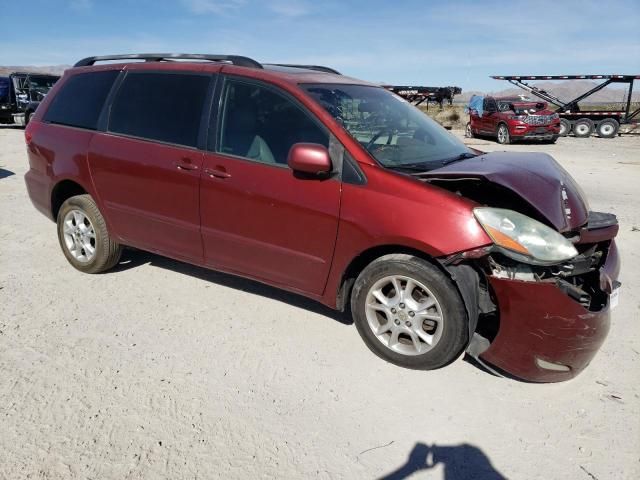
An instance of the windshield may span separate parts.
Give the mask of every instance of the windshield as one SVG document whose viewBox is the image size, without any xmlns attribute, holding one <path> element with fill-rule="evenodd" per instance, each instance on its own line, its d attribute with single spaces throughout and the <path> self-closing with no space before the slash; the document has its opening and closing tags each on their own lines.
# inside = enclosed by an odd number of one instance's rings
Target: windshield
<svg viewBox="0 0 640 480">
<path fill-rule="evenodd" d="M 36 89 L 48 90 L 51 89 L 58 79 L 58 77 L 44 76 L 39 76 L 29 75 L 29 81 L 31 85 L 31 88 Z"/>
<path fill-rule="evenodd" d="M 382 88 L 370 86 L 327 84 L 300 85 L 323 107 L 382 165 L 390 168 L 415 167 L 425 171 L 440 167 L 444 164 L 473 155 L 464 144 L 419 110 L 398 96 Z"/>
<path fill-rule="evenodd" d="M 0 103 L 4 103 L 9 101 L 9 79 L 5 77 L 0 77 Z"/>
</svg>

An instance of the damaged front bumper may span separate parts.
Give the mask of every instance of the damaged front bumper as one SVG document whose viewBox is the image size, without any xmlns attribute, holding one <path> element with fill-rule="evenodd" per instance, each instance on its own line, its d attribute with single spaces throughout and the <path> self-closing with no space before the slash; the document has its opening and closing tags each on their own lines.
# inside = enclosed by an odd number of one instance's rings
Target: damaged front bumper
<svg viewBox="0 0 640 480">
<path fill-rule="evenodd" d="M 530 382 L 558 382 L 573 378 L 589 364 L 605 340 L 610 327 L 611 296 L 619 285 L 618 279 L 620 263 L 615 240 L 602 238 L 617 233 L 617 225 L 606 234 L 600 229 L 583 232 L 583 240 L 600 242 L 583 247 L 583 257 L 570 266 L 574 271 L 564 271 L 559 267 L 555 273 L 542 278 L 526 266 L 502 270 L 491 258 L 493 266 L 485 276 L 486 295 L 489 300 L 479 310 L 479 321 L 466 352 L 494 373 L 505 374 Z M 494 311 L 486 307 L 487 303 L 494 307 Z M 588 259 L 593 263 L 586 265 L 584 259 Z"/>
<path fill-rule="evenodd" d="M 610 324 L 610 303 L 608 299 L 601 309 L 593 312 L 553 283 L 531 282 L 490 277 L 490 284 L 496 298 L 500 316 L 498 333 L 485 351 L 479 352 L 479 359 L 521 379 L 534 382 L 556 382 L 571 379 L 579 373 L 591 362 L 607 336 Z M 610 294 L 617 285 L 617 273 L 619 269 L 619 261 L 615 245 L 612 241 L 605 264 L 600 271 L 601 279 Z"/>
</svg>

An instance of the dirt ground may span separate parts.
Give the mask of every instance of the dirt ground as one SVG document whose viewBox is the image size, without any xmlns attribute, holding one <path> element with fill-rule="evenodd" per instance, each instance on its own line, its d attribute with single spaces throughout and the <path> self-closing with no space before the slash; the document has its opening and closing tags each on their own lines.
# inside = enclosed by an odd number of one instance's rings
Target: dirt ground
<svg viewBox="0 0 640 480">
<path fill-rule="evenodd" d="M 22 130 L 0 127 L 0 478 L 85 478 L 100 479 L 149 478 L 306 478 L 335 479 L 410 478 L 441 479 L 640 479 L 640 230 L 640 138 L 624 137 L 611 140 L 563 138 L 554 146 L 530 144 L 504 147 L 475 138 L 466 142 L 483 150 L 548 151 L 574 175 L 587 192 L 593 209 L 617 213 L 621 226 L 619 240 L 623 264 L 621 300 L 604 347 L 586 371 L 573 381 L 540 386 L 495 377 L 462 360 L 435 372 L 408 371 L 385 363 L 369 352 L 348 320 L 313 302 L 255 283 L 140 252 L 127 252 L 115 272 L 89 277 L 70 268 L 59 249 L 54 226 L 29 203 L 23 179 L 27 164 Z"/>
</svg>

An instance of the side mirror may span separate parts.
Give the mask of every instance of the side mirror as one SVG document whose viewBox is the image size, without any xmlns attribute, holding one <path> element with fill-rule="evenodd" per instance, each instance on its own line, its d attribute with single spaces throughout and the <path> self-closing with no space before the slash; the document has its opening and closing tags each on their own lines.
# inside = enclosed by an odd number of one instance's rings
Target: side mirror
<svg viewBox="0 0 640 480">
<path fill-rule="evenodd" d="M 296 143 L 291 148 L 289 152 L 287 162 L 289 167 L 295 172 L 318 175 L 329 173 L 332 169 L 331 160 L 327 148 L 320 144 L 308 143 Z"/>
</svg>

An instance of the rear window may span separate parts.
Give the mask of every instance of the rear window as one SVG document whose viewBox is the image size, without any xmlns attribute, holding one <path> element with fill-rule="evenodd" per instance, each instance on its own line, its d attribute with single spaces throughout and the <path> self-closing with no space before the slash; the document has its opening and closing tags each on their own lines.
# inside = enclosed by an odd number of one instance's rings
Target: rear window
<svg viewBox="0 0 640 480">
<path fill-rule="evenodd" d="M 45 122 L 96 130 L 99 116 L 107 96 L 119 72 L 111 69 L 111 71 L 92 72 L 74 75 L 65 82 L 53 99 L 44 117 Z"/>
<path fill-rule="evenodd" d="M 111 109 L 109 131 L 137 137 L 193 147 L 197 146 L 200 121 L 211 76 L 198 74 L 150 73 L 128 73 L 119 89 Z"/>
</svg>

